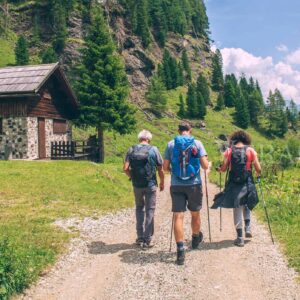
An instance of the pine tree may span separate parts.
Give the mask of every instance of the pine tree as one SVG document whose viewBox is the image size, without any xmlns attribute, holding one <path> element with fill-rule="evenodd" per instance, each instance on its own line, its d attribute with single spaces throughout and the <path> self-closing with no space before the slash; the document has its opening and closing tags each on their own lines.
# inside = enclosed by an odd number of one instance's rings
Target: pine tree
<svg viewBox="0 0 300 300">
<path fill-rule="evenodd" d="M 258 90 L 255 89 L 249 96 L 248 100 L 248 104 L 250 117 L 250 121 L 252 125 L 256 126 L 258 123 L 258 118 L 261 114 L 263 109 L 263 105 L 261 101 L 261 96 Z"/>
<path fill-rule="evenodd" d="M 225 76 L 224 93 L 224 103 L 226 107 L 234 107 L 236 102 L 236 91 L 234 87 L 234 82 L 231 75 L 227 75 Z"/>
<path fill-rule="evenodd" d="M 189 83 L 188 89 L 186 101 L 187 107 L 187 113 L 188 117 L 192 118 L 196 118 L 198 114 L 197 99 L 196 92 L 196 88 L 194 84 L 192 82 L 190 85 Z"/>
<path fill-rule="evenodd" d="M 183 86 L 184 84 L 184 70 L 181 62 L 179 62 L 178 65 L 178 86 Z"/>
<path fill-rule="evenodd" d="M 184 49 L 182 53 L 182 64 L 184 69 L 186 73 L 186 77 L 187 81 L 190 81 L 192 79 L 192 75 L 191 70 L 189 63 L 189 60 L 186 49 Z"/>
<path fill-rule="evenodd" d="M 199 91 L 196 91 L 197 103 L 197 117 L 198 117 L 203 120 L 205 118 L 206 112 L 206 104 L 204 99 L 202 95 Z"/>
<path fill-rule="evenodd" d="M 210 104 L 210 93 L 208 83 L 205 77 L 201 74 L 200 74 L 197 79 L 197 91 L 199 94 L 200 92 L 203 97 L 206 105 Z"/>
<path fill-rule="evenodd" d="M 151 80 L 151 84 L 146 94 L 146 98 L 149 103 L 150 103 L 153 110 L 161 117 L 161 113 L 165 111 L 167 104 L 167 98 L 165 94 L 166 89 L 163 82 L 162 81 L 157 75 L 154 75 Z"/>
<path fill-rule="evenodd" d="M 224 109 L 225 106 L 224 101 L 224 97 L 222 92 L 220 92 L 218 96 L 217 101 L 216 110 L 220 111 Z"/>
<path fill-rule="evenodd" d="M 212 77 L 211 81 L 212 85 L 212 89 L 217 92 L 218 92 L 222 91 L 224 86 L 223 69 L 222 57 L 221 53 L 219 49 L 217 49 L 215 54 L 213 55 L 212 62 Z"/>
<path fill-rule="evenodd" d="M 124 65 L 116 51 L 116 48 L 110 35 L 100 6 L 94 6 L 91 13 L 92 22 L 85 40 L 85 48 L 82 49 L 82 62 L 78 70 L 81 80 L 78 81 L 76 87 L 81 108 L 79 122 L 84 126 L 89 126 L 96 127 L 98 131 L 100 150 L 100 162 L 104 162 L 104 130 L 114 130 L 121 134 L 129 133 L 134 127 L 136 122 L 134 116 L 135 111 L 133 107 L 129 105 L 127 101 L 129 88 Z"/>
<path fill-rule="evenodd" d="M 203 0 L 192 0 L 191 3 L 193 13 L 192 16 L 192 21 L 194 29 L 195 30 L 197 35 L 203 35 L 201 36 L 206 37 L 208 36 L 209 24 L 208 18 L 206 12 L 206 8 Z"/>
<path fill-rule="evenodd" d="M 250 94 L 251 90 L 250 92 L 250 87 L 247 80 L 244 73 L 243 75 L 242 73 L 242 75 L 239 82 L 239 86 L 242 92 L 246 102 L 246 103 L 249 108 L 249 98 Z"/>
<path fill-rule="evenodd" d="M 164 52 L 162 65 L 163 71 L 163 81 L 165 85 L 168 90 L 172 89 L 173 85 L 173 75 L 171 71 L 170 64 L 171 56 L 169 52 L 170 51 L 165 50 Z"/>
<path fill-rule="evenodd" d="M 289 105 L 289 106 L 287 110 L 287 117 L 288 121 L 291 125 L 294 130 L 296 130 L 298 126 L 298 111 L 296 103 L 291 98 Z"/>
<path fill-rule="evenodd" d="M 179 105 L 179 110 L 177 114 L 179 116 L 177 117 L 184 118 L 186 114 L 184 100 L 182 94 L 180 94 L 179 98 L 179 102 L 178 107 Z"/>
<path fill-rule="evenodd" d="M 54 63 L 58 61 L 58 57 L 56 53 L 52 47 L 49 47 L 51 48 L 47 48 L 45 51 L 44 50 L 41 54 L 42 63 L 45 64 L 50 63 Z"/>
<path fill-rule="evenodd" d="M 238 92 L 236 104 L 236 110 L 235 119 L 238 126 L 244 129 L 248 128 L 248 127 L 250 123 L 250 119 L 249 112 L 247 106 L 246 101 L 241 90 L 242 89 L 238 89 Z"/>
<path fill-rule="evenodd" d="M 166 19 L 163 12 L 161 0 L 149 0 L 151 23 L 154 30 L 154 35 L 160 46 L 164 47 L 166 39 L 167 27 Z"/>
<path fill-rule="evenodd" d="M 67 36 L 66 15 L 66 11 L 63 5 L 63 2 L 58 0 L 50 0 L 53 30 L 54 34 L 55 34 L 55 38 L 53 42 L 53 47 L 55 51 L 59 54 L 62 53 L 63 49 L 64 49 Z"/>
<path fill-rule="evenodd" d="M 150 29 L 149 31 L 147 8 L 147 1 L 145 0 L 136 0 L 136 17 L 137 23 L 135 32 L 141 37 L 143 44 L 144 47 L 148 47 L 151 42 Z"/>
<path fill-rule="evenodd" d="M 19 65 L 28 65 L 29 61 L 29 53 L 27 43 L 25 38 L 21 35 L 18 39 L 16 44 L 15 51 L 16 64 Z"/>
</svg>

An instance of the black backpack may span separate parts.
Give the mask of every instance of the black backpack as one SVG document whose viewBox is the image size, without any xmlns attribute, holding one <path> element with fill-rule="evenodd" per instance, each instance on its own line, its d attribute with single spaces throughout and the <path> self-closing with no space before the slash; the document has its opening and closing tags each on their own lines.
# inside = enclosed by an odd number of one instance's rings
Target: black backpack
<svg viewBox="0 0 300 300">
<path fill-rule="evenodd" d="M 251 172 L 247 171 L 247 157 L 246 152 L 248 147 L 246 146 L 241 148 L 233 147 L 232 146 L 231 160 L 230 165 L 231 163 L 230 175 L 229 180 L 235 183 L 242 184 L 247 182 Z"/>
<path fill-rule="evenodd" d="M 132 147 L 132 150 L 129 157 L 130 168 L 130 172 L 132 181 L 134 187 L 143 188 L 144 188 L 148 187 L 149 181 L 153 178 L 156 182 L 156 171 L 155 167 L 152 166 L 149 157 L 149 153 L 152 148 L 153 147 L 149 145 L 143 146 L 137 145 Z"/>
</svg>

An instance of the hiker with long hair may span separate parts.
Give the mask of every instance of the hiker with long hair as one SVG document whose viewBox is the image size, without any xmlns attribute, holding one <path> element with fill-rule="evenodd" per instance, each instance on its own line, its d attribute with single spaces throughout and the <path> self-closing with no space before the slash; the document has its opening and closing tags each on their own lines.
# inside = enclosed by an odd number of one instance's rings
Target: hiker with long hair
<svg viewBox="0 0 300 300">
<path fill-rule="evenodd" d="M 171 171 L 171 187 L 170 189 L 172 201 L 172 208 L 174 224 L 174 233 L 177 246 L 177 258 L 176 263 L 179 265 L 183 265 L 185 260 L 184 237 L 183 223 L 184 217 L 184 213 L 188 208 L 191 213 L 192 241 L 192 248 L 196 250 L 203 239 L 203 234 L 201 230 L 201 226 L 200 211 L 202 207 L 202 185 L 200 173 L 200 168 L 207 169 L 208 165 L 207 153 L 202 143 L 194 138 L 191 134 L 192 129 L 189 123 L 184 122 L 179 125 L 178 130 L 179 135 L 174 139 L 168 143 L 164 156 L 164 171 Z"/>
<path fill-rule="evenodd" d="M 250 222 L 250 211 L 255 207 L 258 202 L 258 197 L 252 172 L 253 165 L 257 176 L 260 176 L 261 172 L 261 166 L 258 159 L 256 151 L 251 146 L 251 138 L 249 134 L 242 130 L 232 133 L 230 140 L 230 147 L 225 151 L 223 164 L 218 169 L 219 172 L 229 172 L 228 182 L 226 184 L 224 192 L 219 194 L 215 198 L 215 202 L 212 208 L 216 208 L 220 207 L 227 208 L 233 208 L 234 223 L 237 233 L 237 237 L 234 242 L 235 246 L 244 247 L 243 228 L 243 217 L 244 215 L 245 229 L 245 237 L 252 237 Z"/>
<path fill-rule="evenodd" d="M 160 180 L 159 187 L 162 192 L 164 189 L 164 182 L 163 161 L 160 153 L 157 147 L 150 145 L 152 138 L 152 134 L 147 130 L 142 130 L 138 135 L 139 144 L 130 147 L 127 153 L 123 169 L 127 176 L 131 179 L 133 187 L 136 207 L 136 229 L 137 235 L 136 244 L 144 249 L 150 248 L 154 246 L 153 239 L 152 239 L 154 231 L 154 216 L 156 205 L 156 195 L 158 183 L 156 173 L 158 173 Z"/>
</svg>

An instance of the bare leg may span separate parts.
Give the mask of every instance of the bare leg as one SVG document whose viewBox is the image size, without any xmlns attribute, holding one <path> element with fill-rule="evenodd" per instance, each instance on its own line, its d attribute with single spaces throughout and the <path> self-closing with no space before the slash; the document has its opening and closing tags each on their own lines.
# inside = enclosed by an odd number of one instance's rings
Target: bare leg
<svg viewBox="0 0 300 300">
<path fill-rule="evenodd" d="M 174 213 L 175 218 L 174 221 L 174 233 L 176 242 L 183 242 L 184 238 L 183 221 L 184 217 L 184 213 L 182 212 L 178 212 Z"/>
<path fill-rule="evenodd" d="M 198 212 L 191 212 L 191 223 L 192 233 L 196 235 L 198 235 L 200 231 L 201 226 L 200 211 L 196 211 Z"/>
</svg>

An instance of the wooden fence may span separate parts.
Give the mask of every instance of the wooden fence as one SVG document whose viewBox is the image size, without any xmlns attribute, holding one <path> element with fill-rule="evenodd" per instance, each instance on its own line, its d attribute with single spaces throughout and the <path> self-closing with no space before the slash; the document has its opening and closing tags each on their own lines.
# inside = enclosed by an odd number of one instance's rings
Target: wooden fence
<svg viewBox="0 0 300 300">
<path fill-rule="evenodd" d="M 97 162 L 99 158 L 99 147 L 97 143 L 92 143 L 89 141 L 73 141 L 69 142 L 52 142 L 51 145 L 51 159 L 54 160 L 89 160 Z"/>
</svg>

